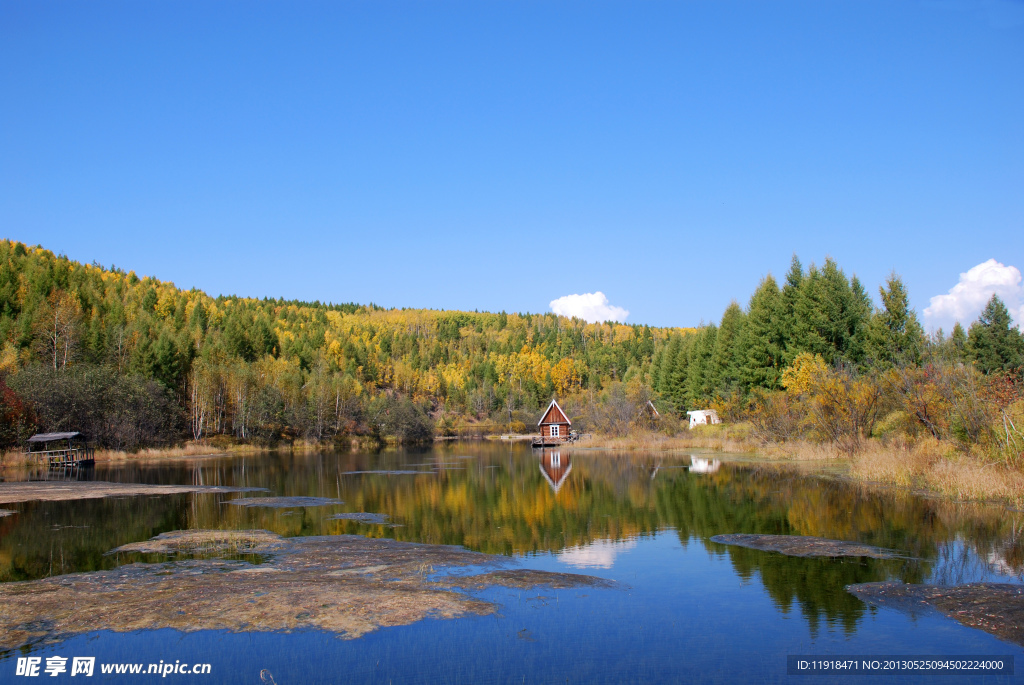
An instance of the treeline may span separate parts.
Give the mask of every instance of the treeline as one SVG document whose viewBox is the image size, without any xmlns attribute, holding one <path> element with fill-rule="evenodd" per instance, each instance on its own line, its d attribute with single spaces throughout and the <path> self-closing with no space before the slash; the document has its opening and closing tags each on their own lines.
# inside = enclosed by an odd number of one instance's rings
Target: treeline
<svg viewBox="0 0 1024 685">
<path fill-rule="evenodd" d="M 378 306 L 211 296 L 115 268 L 81 264 L 38 247 L 0 240 L 0 441 L 14 445 L 32 430 L 80 429 L 103 446 L 126 449 L 191 440 L 218 439 L 272 443 L 282 440 L 328 441 L 353 435 L 418 440 L 474 422 L 526 431 L 552 397 L 560 397 L 582 428 L 618 433 L 657 426 L 646 406 L 650 399 L 662 414 L 661 428 L 674 429 L 687 409 L 715 407 L 729 419 L 750 418 L 763 439 L 779 440 L 797 436 L 852 444 L 883 429 L 959 440 L 960 445 L 994 440 L 998 431 L 1007 450 L 1016 446 L 1024 340 L 996 297 L 966 332 L 958 323 L 950 335 L 925 335 L 896 274 L 880 288 L 878 308 L 857 278 L 848 278 L 833 260 L 805 269 L 796 257 L 781 286 L 770 276 L 763 279 L 745 309 L 731 303 L 719 323 L 686 329 L 586 322 L 553 315 L 384 309 Z"/>
<path fill-rule="evenodd" d="M 438 419 L 447 424 L 492 417 L 522 421 L 555 396 L 568 396 L 642 374 L 657 347 L 672 331 L 644 326 L 587 323 L 550 315 L 383 309 L 377 306 L 211 296 L 122 270 L 78 263 L 41 248 L 0 240 L 0 373 L 4 380 L 4 441 L 13 445 L 32 429 L 85 428 L 101 445 L 125 449 L 180 440 L 222 436 L 262 442 L 302 439 L 320 441 L 356 434 L 392 436 L 410 440 L 430 436 Z M 146 408 L 171 406 L 174 417 L 158 427 Z"/>
<path fill-rule="evenodd" d="M 1024 363 L 1024 336 L 1015 328 L 1005 304 L 995 295 L 966 333 L 958 322 L 950 334 L 925 335 L 909 302 L 906 287 L 894 273 L 879 290 L 881 306 L 876 308 L 856 276 L 850 280 L 832 259 L 806 270 L 795 256 L 781 288 L 771 275 L 763 279 L 744 312 L 734 301 L 727 309 L 718 325 L 701 326 L 694 334 L 672 336 L 654 355 L 650 376 L 654 390 L 676 409 L 714 407 L 727 417 L 751 419 L 759 436 L 775 442 L 798 436 L 838 444 L 854 451 L 865 437 L 894 434 L 911 437 L 925 432 L 936 438 L 952 440 L 965 450 L 979 444 L 1024 464 L 1024 387 L 1019 374 Z"/>
</svg>

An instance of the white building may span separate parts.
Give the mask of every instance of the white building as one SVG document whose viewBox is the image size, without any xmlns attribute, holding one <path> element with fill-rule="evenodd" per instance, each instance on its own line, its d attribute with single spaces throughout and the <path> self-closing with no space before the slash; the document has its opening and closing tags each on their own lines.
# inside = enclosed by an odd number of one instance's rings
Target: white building
<svg viewBox="0 0 1024 685">
<path fill-rule="evenodd" d="M 692 429 L 696 426 L 701 425 L 709 425 L 722 423 L 715 410 L 710 409 L 708 410 L 695 410 L 686 412 L 689 418 L 689 428 Z"/>
</svg>

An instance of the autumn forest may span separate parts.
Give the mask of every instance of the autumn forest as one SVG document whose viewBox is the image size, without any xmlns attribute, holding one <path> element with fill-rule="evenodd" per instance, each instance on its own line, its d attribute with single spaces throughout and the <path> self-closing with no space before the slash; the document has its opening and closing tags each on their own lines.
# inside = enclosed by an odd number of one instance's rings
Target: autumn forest
<svg viewBox="0 0 1024 685">
<path fill-rule="evenodd" d="M 0 240 L 0 380 L 3 441 L 13 447 L 35 430 L 80 429 L 99 445 L 121 451 L 193 441 L 274 444 L 284 441 L 318 443 L 352 439 L 414 441 L 441 435 L 528 431 L 542 406 L 557 396 L 583 429 L 618 434 L 640 429 L 674 433 L 687 409 L 713 407 L 730 419 L 746 421 L 762 441 L 782 441 L 800 436 L 847 445 L 881 434 L 927 435 L 969 448 L 980 446 L 1013 461 L 1023 450 L 1019 369 L 1024 361 L 1024 339 L 997 297 L 969 328 L 926 335 L 909 305 L 906 289 L 895 273 L 878 290 L 879 306 L 856 277 L 849 278 L 833 260 L 805 268 L 796 257 L 782 283 L 766 276 L 745 307 L 733 302 L 718 323 L 683 329 L 582 321 L 548 314 L 435 311 L 210 295 L 118 269 L 82 264 L 44 249 Z M 650 399 L 662 415 L 655 425 L 641 409 Z"/>
</svg>

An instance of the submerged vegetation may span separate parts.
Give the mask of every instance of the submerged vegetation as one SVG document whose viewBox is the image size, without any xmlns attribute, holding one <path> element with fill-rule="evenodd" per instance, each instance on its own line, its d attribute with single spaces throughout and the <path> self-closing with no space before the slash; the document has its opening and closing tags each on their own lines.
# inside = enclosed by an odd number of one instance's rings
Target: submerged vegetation
<svg viewBox="0 0 1024 685">
<path fill-rule="evenodd" d="M 879 308 L 856 277 L 848 278 L 833 260 L 805 269 L 796 257 L 781 286 L 768 275 L 744 308 L 731 303 L 719 323 L 687 329 L 586 322 L 554 315 L 384 309 L 377 306 L 211 296 L 115 268 L 81 264 L 38 247 L 0 240 L 0 441 L 12 447 L 33 430 L 81 429 L 102 448 L 129 451 L 193 441 L 217 447 L 363 440 L 417 442 L 439 435 L 527 431 L 551 396 L 558 396 L 580 429 L 599 433 L 599 439 L 655 442 L 678 433 L 688 409 L 713 408 L 730 423 L 746 422 L 741 444 L 812 445 L 836 455 L 891 454 L 897 459 L 865 459 L 855 474 L 898 482 L 940 481 L 950 459 L 1020 470 L 1024 463 L 1024 339 L 997 296 L 970 327 L 926 336 L 909 306 L 906 288 L 895 274 L 879 290 Z"/>
<path fill-rule="evenodd" d="M 177 554 L 226 557 L 124 565 L 112 570 L 0 585 L 0 648 L 14 648 L 101 629 L 121 632 L 174 628 L 184 632 L 202 630 L 255 631 L 291 631 L 316 628 L 350 640 L 384 626 L 406 625 L 426 618 L 449 619 L 465 615 L 494 613 L 496 605 L 458 592 L 459 587 L 614 587 L 612 582 L 581 575 L 515 569 L 466 577 L 431 579 L 427 574 L 468 567 L 492 568 L 508 565 L 508 560 L 461 549 L 348 536 L 304 537 L 285 540 L 267 531 L 188 530 L 165 533 L 151 540 L 124 545 L 112 552 L 119 554 Z M 259 566 L 230 558 L 240 552 L 266 555 L 267 561 Z"/>
</svg>

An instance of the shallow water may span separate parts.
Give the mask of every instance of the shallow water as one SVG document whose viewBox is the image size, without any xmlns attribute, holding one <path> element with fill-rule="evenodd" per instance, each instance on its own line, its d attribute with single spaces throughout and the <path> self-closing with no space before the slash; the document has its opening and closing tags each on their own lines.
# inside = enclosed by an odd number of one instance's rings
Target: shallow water
<svg viewBox="0 0 1024 685">
<path fill-rule="evenodd" d="M 0 518 L 0 581 L 14 581 L 109 568 L 126 561 L 108 551 L 171 530 L 263 528 L 286 536 L 352 533 L 415 542 L 462 545 L 472 550 L 510 556 L 527 568 L 594 575 L 618 581 L 620 589 L 518 590 L 495 588 L 473 593 L 501 605 L 498 615 L 418 622 L 345 641 L 323 632 L 255 633 L 152 631 L 120 633 L 98 630 L 53 644 L 0 655 L 0 681 L 7 682 L 18 656 L 95 656 L 98 662 L 210 662 L 213 676 L 167 676 L 182 682 L 260 683 L 260 669 L 267 669 L 279 684 L 333 682 L 567 682 L 785 681 L 787 654 L 1014 655 L 1023 670 L 1022 649 L 928 611 L 913 616 L 867 605 L 843 589 L 848 584 L 887 580 L 952 584 L 982 581 L 1024 582 L 1024 515 L 998 508 L 956 504 L 789 473 L 715 455 L 627 455 L 577 449 L 538 454 L 518 444 L 465 443 L 424 450 L 387 450 L 376 453 L 273 454 L 163 463 L 101 465 L 85 477 L 119 482 L 218 485 L 267 489 L 248 493 L 148 496 L 4 505 L 17 514 Z M 808 535 L 859 542 L 893 550 L 906 558 L 800 558 L 711 542 L 711 536 L 729 533 Z M 229 506 L 238 497 L 310 497 L 343 502 L 306 507 Z M 943 676 L 940 680 L 971 681 L 970 676 Z M 129 675 L 108 678 L 131 683 Z"/>
</svg>

